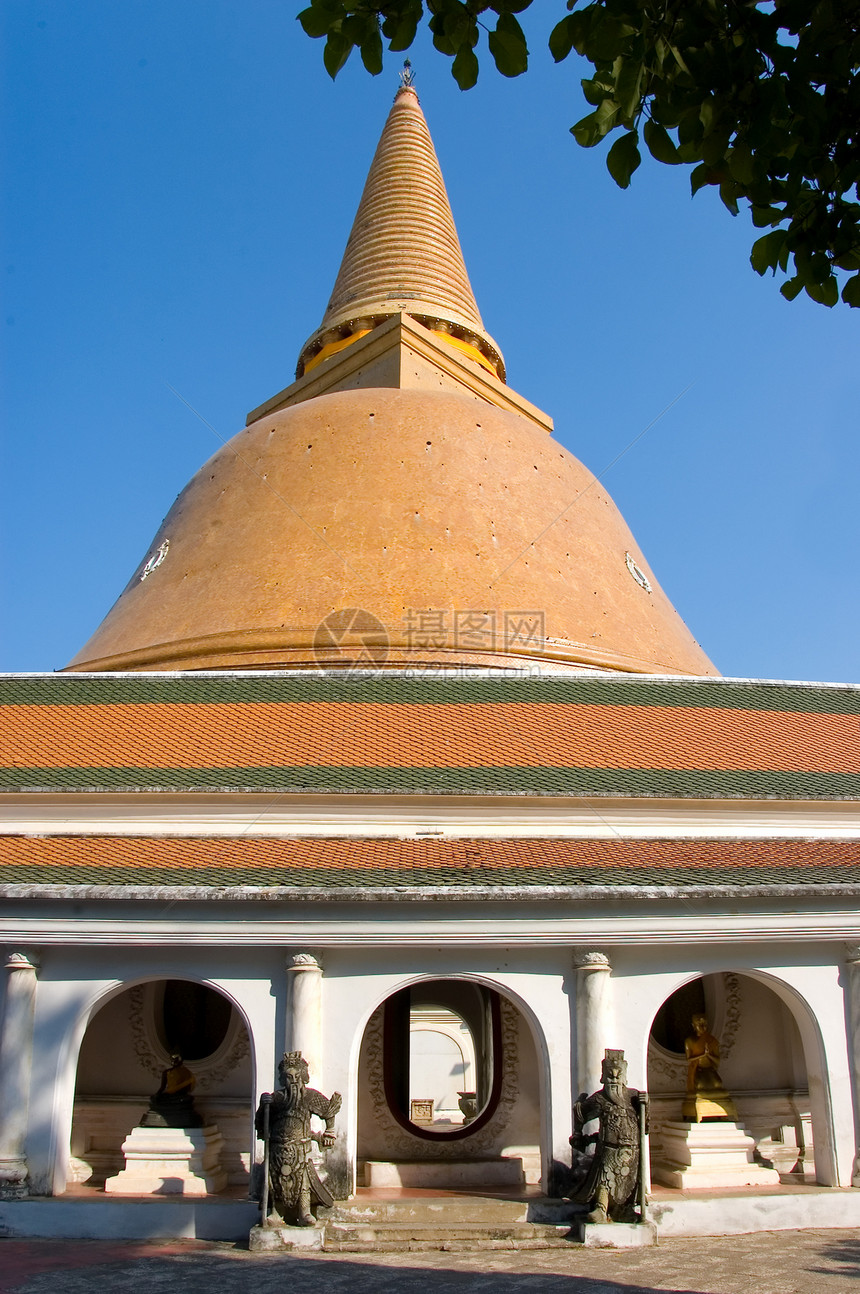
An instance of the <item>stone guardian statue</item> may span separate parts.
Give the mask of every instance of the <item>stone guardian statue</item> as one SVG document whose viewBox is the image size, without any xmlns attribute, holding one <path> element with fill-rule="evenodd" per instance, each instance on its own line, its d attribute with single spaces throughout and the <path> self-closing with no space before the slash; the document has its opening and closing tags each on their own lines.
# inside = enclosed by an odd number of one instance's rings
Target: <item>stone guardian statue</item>
<svg viewBox="0 0 860 1294">
<path fill-rule="evenodd" d="M 335 1093 L 328 1099 L 319 1091 L 308 1087 L 308 1066 L 300 1052 L 285 1053 L 279 1065 L 280 1090 L 262 1095 L 255 1119 L 256 1135 L 265 1142 L 268 1174 L 264 1187 L 262 1225 L 267 1225 L 267 1200 L 269 1195 L 275 1212 L 287 1226 L 314 1226 L 316 1221 L 312 1208 L 313 1204 L 331 1207 L 335 1201 L 319 1177 L 311 1157 L 311 1148 L 314 1141 L 321 1149 L 335 1145 L 334 1120 L 342 1105 L 341 1094 Z M 311 1116 L 316 1116 L 324 1122 L 324 1131 L 311 1131 Z"/>
<path fill-rule="evenodd" d="M 574 1106 L 574 1135 L 569 1139 L 573 1148 L 581 1152 L 589 1145 L 595 1145 L 594 1159 L 584 1181 L 572 1198 L 588 1203 L 590 1209 L 586 1221 L 591 1223 L 636 1222 L 634 1205 L 640 1178 L 640 1141 L 646 1130 L 647 1095 L 626 1086 L 627 1066 L 623 1051 L 607 1049 L 602 1064 L 603 1087 L 588 1097 L 584 1092 Z M 584 1136 L 584 1125 L 598 1119 L 598 1132 Z"/>
</svg>

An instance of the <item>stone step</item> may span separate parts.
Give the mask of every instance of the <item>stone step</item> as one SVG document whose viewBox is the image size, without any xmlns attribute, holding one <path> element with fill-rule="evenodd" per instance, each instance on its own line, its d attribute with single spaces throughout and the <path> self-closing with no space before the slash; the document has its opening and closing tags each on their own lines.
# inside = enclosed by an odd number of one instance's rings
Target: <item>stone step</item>
<svg viewBox="0 0 860 1294">
<path fill-rule="evenodd" d="M 463 1240 L 450 1239 L 434 1241 L 380 1241 L 373 1243 L 342 1243 L 325 1241 L 324 1248 L 325 1252 L 361 1254 L 384 1253 L 425 1253 L 429 1252 L 468 1253 L 500 1251 L 518 1251 L 560 1249 L 569 1249 L 574 1242 L 563 1239 L 551 1239 Z"/>
<path fill-rule="evenodd" d="M 452 1189 L 504 1187 L 521 1188 L 525 1183 L 522 1158 L 510 1157 L 483 1160 L 397 1161 L 365 1161 L 363 1167 L 365 1185 L 370 1188 L 423 1188 Z"/>
<path fill-rule="evenodd" d="M 392 1200 L 376 1200 L 359 1197 L 336 1205 L 320 1215 L 328 1221 L 356 1225 L 375 1225 L 379 1223 L 424 1223 L 430 1225 L 443 1226 L 461 1223 L 475 1223 L 500 1225 L 523 1223 L 559 1225 L 571 1222 L 577 1210 L 569 1201 L 545 1197 L 529 1199 L 502 1199 L 490 1197 L 408 1197 Z"/>
<path fill-rule="evenodd" d="M 462 1252 L 491 1250 L 566 1248 L 577 1236 L 571 1234 L 569 1227 L 525 1223 L 498 1226 L 475 1223 L 423 1225 L 419 1223 L 377 1223 L 373 1225 L 352 1225 L 330 1222 L 325 1227 L 324 1250 L 332 1252 L 418 1252 L 429 1251 Z"/>
</svg>

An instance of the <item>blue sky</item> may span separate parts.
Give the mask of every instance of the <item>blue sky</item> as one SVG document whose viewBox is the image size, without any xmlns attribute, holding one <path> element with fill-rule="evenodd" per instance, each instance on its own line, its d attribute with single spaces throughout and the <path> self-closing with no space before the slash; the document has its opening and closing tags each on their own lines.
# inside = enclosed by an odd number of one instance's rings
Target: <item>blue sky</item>
<svg viewBox="0 0 860 1294">
<path fill-rule="evenodd" d="M 382 77 L 369 78 L 355 58 L 333 85 L 322 67 L 320 42 L 308 41 L 293 18 L 300 1 L 147 0 L 7 0 L 3 8 L 4 207 L 3 212 L 3 633 L 0 669 L 60 669 L 89 636 L 128 580 L 178 491 L 220 443 L 171 386 L 225 437 L 241 429 L 247 412 L 291 381 L 299 348 L 321 319 L 371 157 L 393 96 L 402 56 L 390 56 Z M 690 199 L 687 171 L 644 161 L 627 193 L 615 188 L 600 150 L 580 150 L 567 130 L 584 112 L 575 63 L 554 66 L 532 16 L 530 74 L 508 82 L 486 64 L 476 89 L 462 95 L 442 58 L 421 42 L 411 54 L 484 323 L 504 350 L 511 385 L 555 418 L 557 438 L 598 474 L 622 453 L 603 478 L 666 591 L 717 666 L 727 675 L 860 681 L 857 512 L 860 414 L 859 312 L 782 301 L 774 284 L 749 269 L 750 221 L 730 218 L 712 191 Z M 624 454 L 625 448 L 685 389 L 686 393 Z M 565 6 L 540 2 L 544 23 Z"/>
</svg>

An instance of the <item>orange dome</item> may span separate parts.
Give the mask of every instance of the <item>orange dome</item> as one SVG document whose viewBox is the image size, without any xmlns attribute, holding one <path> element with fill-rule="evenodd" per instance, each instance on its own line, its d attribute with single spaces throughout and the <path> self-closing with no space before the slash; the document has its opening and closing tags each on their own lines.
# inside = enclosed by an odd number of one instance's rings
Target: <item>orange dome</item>
<svg viewBox="0 0 860 1294">
<path fill-rule="evenodd" d="M 260 418 L 223 447 L 196 475 L 174 504 L 141 567 L 96 633 L 71 664 L 72 669 L 156 669 L 338 664 L 364 659 L 388 664 L 513 665 L 531 660 L 648 672 L 702 674 L 715 672 L 662 592 L 613 502 L 589 472 L 532 420 L 452 392 L 376 388 L 331 392 Z M 346 610 L 328 635 L 317 630 L 327 616 Z"/>
</svg>

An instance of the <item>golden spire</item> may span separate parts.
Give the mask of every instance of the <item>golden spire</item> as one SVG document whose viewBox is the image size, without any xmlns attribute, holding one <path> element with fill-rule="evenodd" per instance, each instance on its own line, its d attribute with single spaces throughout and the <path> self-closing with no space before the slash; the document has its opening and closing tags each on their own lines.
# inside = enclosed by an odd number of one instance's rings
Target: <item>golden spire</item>
<svg viewBox="0 0 860 1294">
<path fill-rule="evenodd" d="M 469 280 L 436 154 L 413 83 L 414 75 L 407 59 L 396 96 L 375 153 L 331 297 L 321 324 L 304 346 L 298 364 L 297 377 L 395 313 L 406 313 L 436 332 L 504 380 L 504 361 L 492 338 L 485 331 Z"/>
</svg>

